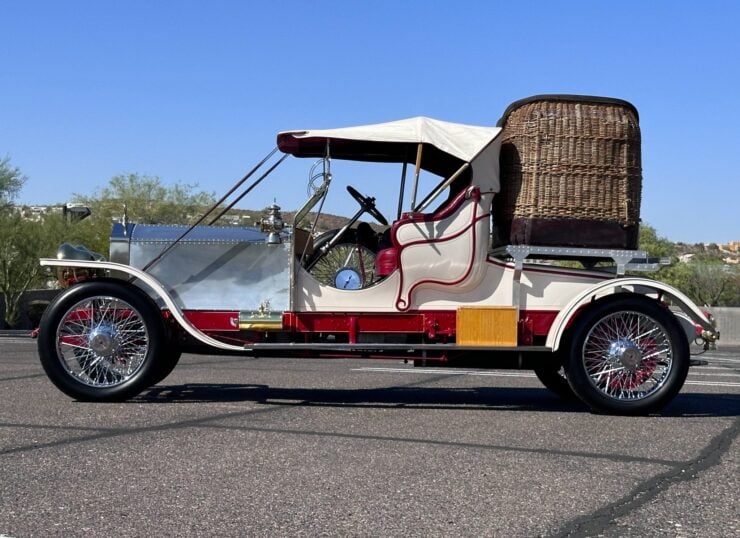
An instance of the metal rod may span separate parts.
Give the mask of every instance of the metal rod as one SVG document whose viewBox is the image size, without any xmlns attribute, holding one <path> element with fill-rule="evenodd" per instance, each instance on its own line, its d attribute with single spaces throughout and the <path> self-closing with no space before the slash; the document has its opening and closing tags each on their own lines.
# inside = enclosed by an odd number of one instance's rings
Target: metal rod
<svg viewBox="0 0 740 538">
<path fill-rule="evenodd" d="M 405 187 L 407 168 L 407 162 L 404 160 L 402 168 L 401 181 L 397 213 L 397 219 L 400 219 L 402 212 L 403 200 Z"/>
<path fill-rule="evenodd" d="M 365 208 L 360 208 L 339 231 L 332 238 L 328 243 L 321 247 L 321 255 L 316 257 L 306 269 L 310 271 L 317 262 L 336 244 L 337 244 L 342 237 L 346 232 L 365 212 Z"/>
<path fill-rule="evenodd" d="M 311 230 L 309 232 L 309 238 L 313 238 L 323 207 L 325 201 L 327 196 L 327 189 L 323 189 L 321 196 L 321 200 L 317 211 L 316 216 L 312 224 Z M 310 241 L 306 241 L 305 245 L 300 258 L 300 264 L 302 265 L 306 256 L 306 255 Z M 293 227 L 295 234 L 295 230 L 299 221 L 298 219 L 294 218 L 294 222 Z"/>
<path fill-rule="evenodd" d="M 196 227 L 200 224 L 221 204 L 246 181 L 268 160 L 279 150 L 276 146 L 271 152 L 258 163 L 243 177 L 225 194 L 216 202 L 193 224 L 186 229 L 182 234 L 142 268 L 142 271 L 145 271 L 155 264 Z"/>
<path fill-rule="evenodd" d="M 419 143 L 417 149 L 417 154 L 415 166 L 415 176 L 413 188 L 412 193 L 411 204 L 411 208 L 415 207 L 416 203 L 416 198 L 417 194 L 418 184 L 420 173 L 421 167 L 420 169 L 422 154 L 423 143 Z"/>
<path fill-rule="evenodd" d="M 208 225 L 212 225 L 221 218 L 224 214 L 230 210 L 270 174 L 278 166 L 290 155 L 285 154 L 273 165 L 265 172 L 241 194 L 234 200 L 215 217 L 210 221 Z"/>
<path fill-rule="evenodd" d="M 464 163 L 454 174 L 440 184 L 437 188 L 424 198 L 417 207 L 412 210 L 422 212 L 423 212 L 434 199 L 469 167 L 469 163 Z"/>
</svg>

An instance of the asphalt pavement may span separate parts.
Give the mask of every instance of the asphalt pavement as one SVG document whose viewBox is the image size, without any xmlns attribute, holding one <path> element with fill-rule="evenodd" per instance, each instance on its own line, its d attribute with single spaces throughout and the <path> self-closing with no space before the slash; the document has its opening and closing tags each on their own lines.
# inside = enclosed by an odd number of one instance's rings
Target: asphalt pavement
<svg viewBox="0 0 740 538">
<path fill-rule="evenodd" d="M 0 536 L 517 536 L 740 536 L 739 505 L 740 347 L 705 353 L 706 366 L 693 367 L 683 391 L 661 414 L 647 417 L 617 417 L 592 414 L 579 405 L 560 402 L 527 371 L 420 369 L 398 361 L 351 360 L 263 359 L 186 355 L 168 379 L 129 402 L 117 404 L 79 403 L 64 396 L 47 380 L 38 362 L 33 339 L 18 337 L 0 338 Z"/>
</svg>

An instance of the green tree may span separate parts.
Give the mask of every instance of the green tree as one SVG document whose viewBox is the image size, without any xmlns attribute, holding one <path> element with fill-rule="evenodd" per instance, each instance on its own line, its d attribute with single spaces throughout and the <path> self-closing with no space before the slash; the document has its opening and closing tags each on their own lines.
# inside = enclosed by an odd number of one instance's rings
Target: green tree
<svg viewBox="0 0 740 538">
<path fill-rule="evenodd" d="M 7 212 L 0 215 L 0 290 L 5 306 L 4 323 L 12 328 L 20 319 L 20 301 L 23 294 L 29 289 L 36 286 L 43 286 L 51 278 L 49 272 L 39 264 L 39 257 L 53 257 L 62 237 L 66 235 L 67 224 L 63 220 L 60 213 L 51 214 L 38 221 L 24 219 L 19 212 Z"/>
<path fill-rule="evenodd" d="M 0 160 L 0 211 L 7 211 L 10 207 L 15 198 L 21 189 L 26 180 L 26 178 L 17 167 L 11 166 L 9 156 Z"/>
<path fill-rule="evenodd" d="M 654 227 L 647 224 L 643 223 L 640 225 L 639 244 L 639 248 L 647 252 L 648 256 L 652 257 L 667 258 L 670 260 L 669 265 L 660 268 L 658 272 L 648 275 L 650 277 L 680 289 L 684 289 L 688 278 L 685 269 L 685 264 L 680 263 L 676 245 L 667 239 L 658 235 Z"/>
<path fill-rule="evenodd" d="M 731 267 L 720 263 L 706 263 L 702 264 L 692 264 L 692 277 L 689 282 L 688 289 L 689 293 L 695 297 L 698 304 L 712 306 L 724 306 L 728 298 L 728 295 L 734 283 L 737 279 L 737 272 L 733 271 Z"/>
<path fill-rule="evenodd" d="M 667 257 L 672 258 L 676 256 L 677 252 L 676 245 L 669 240 L 658 235 L 656 229 L 647 224 L 641 224 L 639 235 L 639 248 L 647 252 L 650 257 Z"/>
<path fill-rule="evenodd" d="M 130 218 L 136 222 L 154 224 L 183 223 L 207 206 L 213 203 L 215 199 L 213 193 L 193 192 L 197 185 L 190 185 L 179 183 L 164 185 L 159 177 L 134 174 L 114 176 L 107 185 L 91 196 L 74 194 L 75 201 L 90 207 L 94 215 L 103 215 L 108 219 L 122 216 L 125 205 Z"/>
<path fill-rule="evenodd" d="M 671 273 L 673 280 L 672 284 L 682 290 L 699 305 L 718 306 L 740 306 L 740 266 L 725 264 L 720 257 L 709 255 L 696 255 L 689 262 L 679 263 Z"/>
<path fill-rule="evenodd" d="M 5 307 L 4 322 L 11 327 L 17 323 L 20 314 L 19 305 L 21 296 L 37 278 L 40 273 L 40 267 L 38 263 L 38 254 L 40 250 L 43 234 L 39 223 L 22 219 L 19 213 L 4 213 L 0 219 L 0 292 L 3 296 Z"/>
<path fill-rule="evenodd" d="M 666 257 L 670 259 L 671 263 L 650 276 L 675 287 L 685 293 L 695 302 L 700 305 L 719 306 L 740 306 L 740 266 L 727 264 L 723 261 L 721 253 L 715 243 L 701 248 L 695 248 L 689 261 L 679 261 L 677 245 L 658 235 L 655 229 L 648 225 L 642 225 L 640 232 L 640 248 L 648 252 L 649 256 Z"/>
<path fill-rule="evenodd" d="M 28 290 L 37 287 L 46 287 L 48 282 L 55 280 L 55 273 L 39 264 L 39 258 L 48 257 L 55 257 L 59 245 L 64 242 L 75 244 L 90 244 L 93 228 L 87 222 L 77 223 L 67 222 L 60 211 L 45 215 L 41 220 L 25 220 L 19 212 L 6 212 L 0 215 L 0 292 L 6 305 L 4 320 L 6 325 L 12 327 L 19 321 L 21 296 Z"/>
<path fill-rule="evenodd" d="M 59 244 L 65 240 L 80 243 L 89 243 L 94 235 L 92 226 L 83 222 L 84 226 L 72 225 L 64 220 L 60 211 L 45 216 L 40 220 L 25 220 L 20 212 L 12 205 L 27 179 L 18 168 L 11 165 L 8 157 L 0 160 L 0 292 L 5 306 L 4 325 L 13 326 L 19 321 L 21 297 L 29 288 L 45 284 L 49 277 L 48 271 L 42 268 L 38 261 L 40 257 L 54 257 Z"/>
<path fill-rule="evenodd" d="M 91 209 L 92 216 L 78 224 L 84 229 L 88 230 L 86 246 L 105 255 L 107 251 L 112 222 L 121 219 L 125 211 L 131 221 L 139 223 L 158 224 L 186 224 L 191 222 L 201 214 L 205 208 L 215 201 L 215 194 L 202 191 L 195 191 L 197 185 L 177 183 L 170 185 L 164 185 L 159 177 L 135 174 L 115 175 L 106 186 L 91 195 L 74 194 L 73 198 L 75 202 L 85 205 Z"/>
<path fill-rule="evenodd" d="M 5 309 L 5 322 L 10 325 L 14 324 L 18 317 L 18 306 L 21 295 L 28 287 L 35 276 L 28 273 L 28 267 L 25 262 L 28 250 L 33 250 L 32 241 L 22 238 L 23 222 L 19 213 L 13 210 L 12 203 L 27 179 L 17 167 L 13 167 L 10 163 L 10 158 L 0 159 L 0 293 L 4 299 Z"/>
</svg>

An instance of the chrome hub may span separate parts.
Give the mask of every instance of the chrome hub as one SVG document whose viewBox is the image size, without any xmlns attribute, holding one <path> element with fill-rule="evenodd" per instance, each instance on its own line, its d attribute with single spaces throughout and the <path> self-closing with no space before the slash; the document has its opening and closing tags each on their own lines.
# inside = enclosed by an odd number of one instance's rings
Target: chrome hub
<svg viewBox="0 0 740 538">
<path fill-rule="evenodd" d="M 626 369 L 631 371 L 636 369 L 642 360 L 643 356 L 641 351 L 635 343 L 627 339 L 618 339 L 609 346 L 608 354 L 610 362 L 620 364 Z"/>
<path fill-rule="evenodd" d="M 89 338 L 89 347 L 97 356 L 109 357 L 113 356 L 117 351 L 119 346 L 117 338 L 117 332 L 114 327 L 108 326 L 99 326 L 91 331 Z"/>
</svg>

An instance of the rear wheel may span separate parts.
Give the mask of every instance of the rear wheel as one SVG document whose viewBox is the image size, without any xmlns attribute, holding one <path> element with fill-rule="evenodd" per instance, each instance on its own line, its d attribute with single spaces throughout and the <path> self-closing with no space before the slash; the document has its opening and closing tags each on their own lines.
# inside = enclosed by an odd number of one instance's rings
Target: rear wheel
<svg viewBox="0 0 740 538">
<path fill-rule="evenodd" d="M 160 312 L 149 298 L 137 288 L 125 283 L 96 281 L 79 284 L 60 294 L 46 311 L 40 325 L 38 347 L 42 366 L 53 383 L 66 394 L 76 399 L 90 401 L 112 401 L 123 400 L 137 394 L 151 384 L 158 373 L 157 359 L 164 355 L 167 341 L 165 328 Z"/>
<path fill-rule="evenodd" d="M 534 368 L 535 374 L 542 384 L 548 389 L 563 400 L 570 402 L 578 400 L 573 390 L 568 383 L 565 373 L 564 367 L 557 363 L 553 364 L 539 365 Z"/>
<path fill-rule="evenodd" d="M 672 313 L 654 300 L 641 296 L 627 296 L 614 299 L 610 298 L 594 305 L 581 316 L 574 325 L 569 347 L 570 352 L 565 364 L 568 383 L 578 397 L 596 411 L 618 414 L 643 414 L 658 410 L 674 398 L 681 388 L 687 376 L 689 364 L 689 347 L 685 335 Z"/>
</svg>

